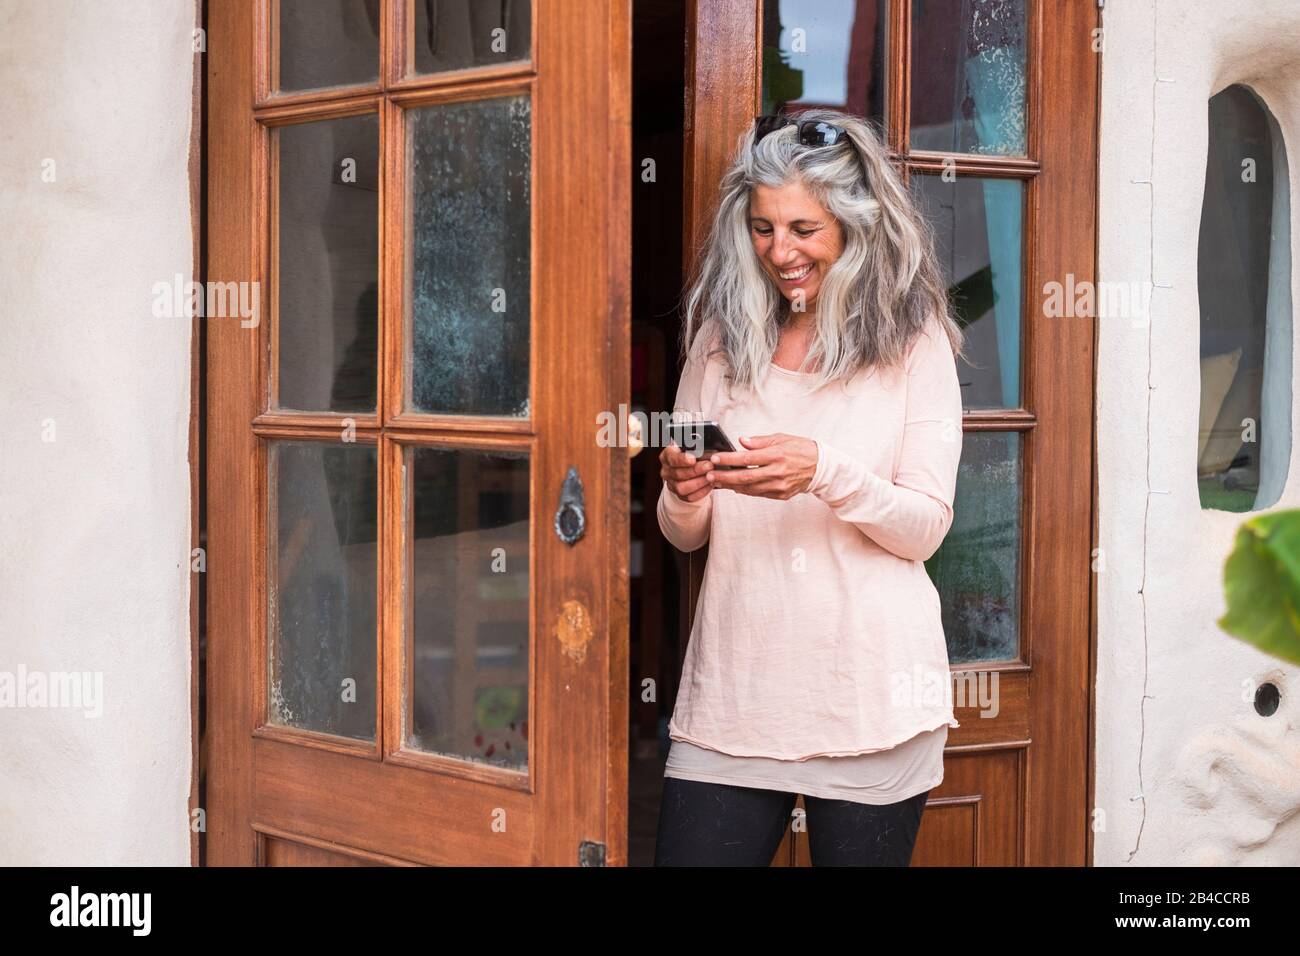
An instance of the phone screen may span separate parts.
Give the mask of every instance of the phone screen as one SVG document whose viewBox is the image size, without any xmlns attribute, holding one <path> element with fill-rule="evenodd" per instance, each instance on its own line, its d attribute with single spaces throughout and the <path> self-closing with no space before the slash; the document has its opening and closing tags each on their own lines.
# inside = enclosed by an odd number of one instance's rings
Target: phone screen
<svg viewBox="0 0 1300 956">
<path fill-rule="evenodd" d="M 701 460 L 709 459 L 717 452 L 733 452 L 741 450 L 729 438 L 715 421 L 674 423 L 668 425 L 669 438 L 680 447 Z M 717 464 L 716 468 L 720 470 L 737 468 L 741 466 Z"/>
</svg>

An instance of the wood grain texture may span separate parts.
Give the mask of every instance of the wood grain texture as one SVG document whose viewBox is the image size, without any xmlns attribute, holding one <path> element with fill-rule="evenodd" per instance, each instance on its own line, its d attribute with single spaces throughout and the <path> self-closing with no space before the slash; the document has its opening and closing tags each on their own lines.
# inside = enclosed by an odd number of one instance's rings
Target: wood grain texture
<svg viewBox="0 0 1300 956">
<path fill-rule="evenodd" d="M 632 301 L 631 275 L 632 223 L 632 3 L 610 2 L 605 15 L 605 103 L 607 126 L 604 209 L 608 218 L 604 236 L 606 252 L 603 366 L 606 370 L 603 408 L 621 416 L 631 401 Z M 608 561 L 601 570 L 605 592 L 607 650 L 604 709 L 605 728 L 603 808 L 603 829 L 607 866 L 628 865 L 630 707 L 629 686 L 630 650 L 630 551 L 631 464 L 626 448 L 613 447 L 597 462 L 608 471 L 608 492 L 603 551 Z"/>
<path fill-rule="evenodd" d="M 279 866 L 292 867 L 317 866 L 329 867 L 388 866 L 415 866 L 411 862 L 282 831 L 269 827 L 255 826 L 259 842 L 259 865 L 273 867 Z"/>
<path fill-rule="evenodd" d="M 1095 623 L 1090 613 L 1093 496 L 1091 480 L 1094 461 L 1095 319 L 1083 317 L 1063 321 L 1045 316 L 1041 307 L 1044 284 L 1074 275 L 1076 283 L 1096 282 L 1098 125 L 1100 55 L 1091 51 L 1092 30 L 1099 26 L 1099 12 L 1093 4 L 1052 4 L 1050 17 L 1035 2 L 1041 81 L 1031 126 L 1031 143 L 1038 142 L 1042 174 L 1037 178 L 1031 222 L 1030 313 L 1027 360 L 1029 405 L 1040 421 L 1032 436 L 1030 488 L 1032 523 L 1026 562 L 1031 577 L 1024 616 L 1025 654 L 1033 669 L 1033 736 L 1042 746 L 1028 755 L 1026 811 L 1026 860 L 1035 865 L 1087 865 L 1090 698 Z"/>
<path fill-rule="evenodd" d="M 379 446 L 378 662 L 379 720 L 373 746 L 266 724 L 267 537 L 274 505 L 266 488 L 268 440 L 339 440 L 343 415 L 273 411 L 274 298 L 257 330 L 213 322 L 208 339 L 209 509 L 209 862 L 246 865 L 286 858 L 323 861 L 337 851 L 431 864 L 577 864 L 580 841 L 605 843 L 607 865 L 626 861 L 629 470 L 626 448 L 597 445 L 598 414 L 625 406 L 630 395 L 630 0 L 581 4 L 534 0 L 533 63 L 429 76 L 407 76 L 403 3 L 384 3 L 379 86 L 281 97 L 271 93 L 274 51 L 266 30 L 274 15 L 274 0 L 214 1 L 209 59 L 208 222 L 211 279 L 268 282 L 274 277 L 274 153 L 269 140 L 276 125 L 375 111 L 381 117 L 379 406 L 374 416 L 355 416 L 357 441 Z M 406 228 L 404 116 L 412 107 L 514 92 L 532 96 L 531 418 L 521 421 L 418 415 L 408 408 L 404 368 Z M 446 444 L 464 448 L 506 447 L 530 452 L 530 767 L 526 774 L 406 749 L 402 708 L 409 697 L 411 494 L 403 479 L 405 448 Z M 562 482 L 573 465 L 584 483 L 586 534 L 571 547 L 552 528 Z M 579 605 L 592 629 L 584 655 L 575 655 L 556 635 L 557 623 Z"/>
<path fill-rule="evenodd" d="M 254 613 L 255 590 L 247 579 L 252 565 L 257 443 L 248 423 L 260 409 L 255 403 L 258 334 L 234 321 L 212 320 L 207 325 L 207 389 L 208 577 L 207 691 L 208 755 L 206 861 L 209 865 L 254 865 L 258 848 L 251 826 L 253 765 L 252 685 L 255 678 L 250 635 L 260 629 Z M 209 6 L 207 75 L 208 119 L 208 169 L 207 192 L 208 281 L 255 281 L 261 188 L 257 180 L 257 129 L 251 111 L 254 95 L 254 17 L 249 2 L 212 2 Z"/>
</svg>

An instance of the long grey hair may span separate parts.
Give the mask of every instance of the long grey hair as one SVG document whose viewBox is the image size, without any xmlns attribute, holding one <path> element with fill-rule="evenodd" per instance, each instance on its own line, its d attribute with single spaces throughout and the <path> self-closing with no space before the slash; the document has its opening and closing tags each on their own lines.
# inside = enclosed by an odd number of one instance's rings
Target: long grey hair
<svg viewBox="0 0 1300 956">
<path fill-rule="evenodd" d="M 759 262 L 751 241 L 748 200 L 755 185 L 777 188 L 798 180 L 841 223 L 845 250 L 827 271 L 817 297 L 815 324 L 804 368 L 817 368 L 809 390 L 850 377 L 860 369 L 898 366 L 929 319 L 937 319 L 957 356 L 963 355 L 963 333 L 953 314 L 935 255 L 932 232 L 912 202 L 875 128 L 859 117 L 830 109 L 809 109 L 798 113 L 798 119 L 822 120 L 844 128 L 850 141 L 825 148 L 800 145 L 794 125 L 775 130 L 755 144 L 753 123 L 741 138 L 736 157 L 721 181 L 720 200 L 707 242 L 689 280 L 681 345 L 683 357 L 699 342 L 718 343 L 725 356 L 733 387 L 752 388 L 760 385 L 779 341 L 780 330 L 790 317 L 790 305 Z"/>
</svg>

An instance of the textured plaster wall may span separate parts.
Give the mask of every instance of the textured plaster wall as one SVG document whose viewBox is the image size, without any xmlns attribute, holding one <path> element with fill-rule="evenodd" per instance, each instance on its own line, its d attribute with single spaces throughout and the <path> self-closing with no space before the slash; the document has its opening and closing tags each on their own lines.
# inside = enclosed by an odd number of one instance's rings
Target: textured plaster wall
<svg viewBox="0 0 1300 956">
<path fill-rule="evenodd" d="M 1104 282 L 1154 281 L 1148 326 L 1124 317 L 1100 318 L 1097 420 L 1100 546 L 1105 565 L 1098 578 L 1097 761 L 1095 859 L 1096 864 L 1300 864 L 1300 743 L 1297 738 L 1300 684 L 1291 668 L 1224 634 L 1214 623 L 1224 610 L 1222 567 L 1244 515 L 1201 510 L 1195 476 L 1200 392 L 1197 245 L 1206 160 L 1208 98 L 1233 82 L 1247 84 L 1263 97 L 1279 123 L 1289 154 L 1292 236 L 1296 235 L 1297 172 L 1300 168 L 1300 3 L 1288 0 L 1224 3 L 1213 0 L 1122 0 L 1105 4 L 1100 183 L 1100 279 Z M 1269 680 L 1281 688 L 1281 709 L 1272 717 L 1257 716 L 1252 705 L 1254 687 Z M 1286 485 L 1277 508 L 1300 506 L 1293 441 Z M 1292 421 L 1300 422 L 1300 388 L 1292 394 Z M 1291 276 L 1292 302 L 1300 301 L 1300 285 Z"/>
<path fill-rule="evenodd" d="M 85 708 L 0 707 L 0 864 L 189 865 L 187 804 L 191 769 L 190 654 L 190 489 L 188 458 L 191 321 L 152 315 L 153 283 L 193 278 L 189 171 L 196 9 L 191 2 L 86 2 L 79 0 L 0 0 L 0 479 L 0 671 L 102 673 L 102 715 L 87 717 Z"/>
</svg>

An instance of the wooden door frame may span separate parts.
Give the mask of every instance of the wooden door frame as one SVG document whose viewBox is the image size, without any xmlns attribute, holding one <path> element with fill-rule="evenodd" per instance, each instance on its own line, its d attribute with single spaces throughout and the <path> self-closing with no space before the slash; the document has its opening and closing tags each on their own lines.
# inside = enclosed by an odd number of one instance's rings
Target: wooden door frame
<svg viewBox="0 0 1300 956">
<path fill-rule="evenodd" d="M 1021 662 L 1005 671 L 1030 674 L 1036 711 L 1025 714 L 1026 746 L 1031 737 L 1045 742 L 1022 762 L 1025 825 L 1017 855 L 1024 865 L 1089 865 L 1092 857 L 1093 744 L 1095 665 L 1095 576 L 1091 570 L 1096 502 L 1094 470 L 1095 324 L 1094 318 L 1044 319 L 1037 290 L 1071 272 L 1077 284 L 1096 282 L 1097 188 L 1100 56 L 1092 51 L 1093 30 L 1101 26 L 1099 10 L 1091 3 L 1053 5 L 1049 17 L 1038 0 L 1032 0 L 1030 82 L 1030 144 L 1037 144 L 1041 171 L 1027 205 L 1024 314 L 1034 319 L 1021 327 L 1025 372 L 1023 404 L 1036 422 L 1024 447 L 1024 517 L 1021 560 Z M 684 275 L 708 231 L 718 198 L 717 187 L 741 133 L 761 109 L 762 0 L 687 0 L 686 134 L 684 164 Z M 890 42 L 907 42 L 911 0 L 890 0 Z M 693 618 L 708 547 L 691 553 L 687 605 Z M 985 749 L 966 722 L 950 734 L 948 752 Z M 907 91 L 895 69 L 890 76 L 891 115 L 905 106 Z M 964 429 L 980 428 L 979 416 L 967 414 Z M 1042 323 L 1055 323 L 1050 334 L 1036 334 Z M 1034 640 L 1034 635 L 1047 633 L 1052 640 Z M 1040 91 L 1049 83 L 1051 102 Z"/>
<path fill-rule="evenodd" d="M 548 542 L 532 572 L 531 696 L 547 695 L 547 720 L 533 723 L 530 747 L 531 792 L 500 790 L 504 807 L 532 797 L 544 826 L 526 827 L 526 852 L 496 847 L 473 861 L 578 864 L 581 841 L 603 842 L 603 865 L 624 865 L 627 857 L 629 460 L 626 447 L 598 445 L 596 413 L 624 409 L 630 396 L 631 0 L 592 0 L 577 14 L 561 0 L 533 0 L 534 24 L 563 21 L 564 28 L 534 29 L 533 139 L 550 145 L 533 156 L 533 432 L 535 442 L 533 508 L 553 515 L 569 465 L 577 465 L 585 490 L 587 547 L 560 545 L 549 520 L 534 527 L 533 537 Z M 206 329 L 207 489 L 206 861 L 214 866 L 258 864 L 265 837 L 288 836 L 309 848 L 335 843 L 258 817 L 254 799 L 255 749 L 294 745 L 257 734 L 260 654 L 265 615 L 256 532 L 265 504 L 258 444 L 276 428 L 300 438 L 293 423 L 259 423 L 263 328 L 243 328 L 236 319 L 214 319 Z M 267 205 L 259 119 L 301 111 L 304 97 L 285 98 L 292 105 L 276 108 L 263 103 L 266 51 L 257 49 L 257 18 L 265 0 L 212 0 L 207 7 L 207 281 L 261 282 L 268 273 L 261 256 Z M 448 824 L 437 829 L 438 843 L 401 855 L 357 848 L 349 853 L 387 862 L 461 862 L 439 854 L 464 853 L 470 840 Z M 399 808 L 419 794 L 395 763 L 381 759 L 386 789 L 370 796 Z M 316 797 L 331 804 L 317 822 L 337 824 L 358 792 L 358 777 Z M 336 767 L 339 748 L 303 746 L 294 758 L 303 766 Z M 401 0 L 382 0 L 381 51 L 392 42 Z M 581 738 L 594 759 L 584 767 L 557 758 Z M 565 315 L 577 316 L 590 348 L 577 348 Z M 566 105 L 592 101 L 604 106 L 576 117 Z M 384 75 L 380 88 L 410 90 L 398 77 Z M 392 320 L 393 304 L 380 300 L 381 329 Z M 391 282 L 393 257 L 384 254 L 379 271 Z M 597 201 L 575 191 L 598 183 Z M 557 268 L 582 258 L 587 270 Z M 604 722 L 593 720 L 592 703 L 604 709 Z M 538 362 L 548 366 L 543 389 Z M 261 326 L 272 320 L 263 307 Z"/>
</svg>

